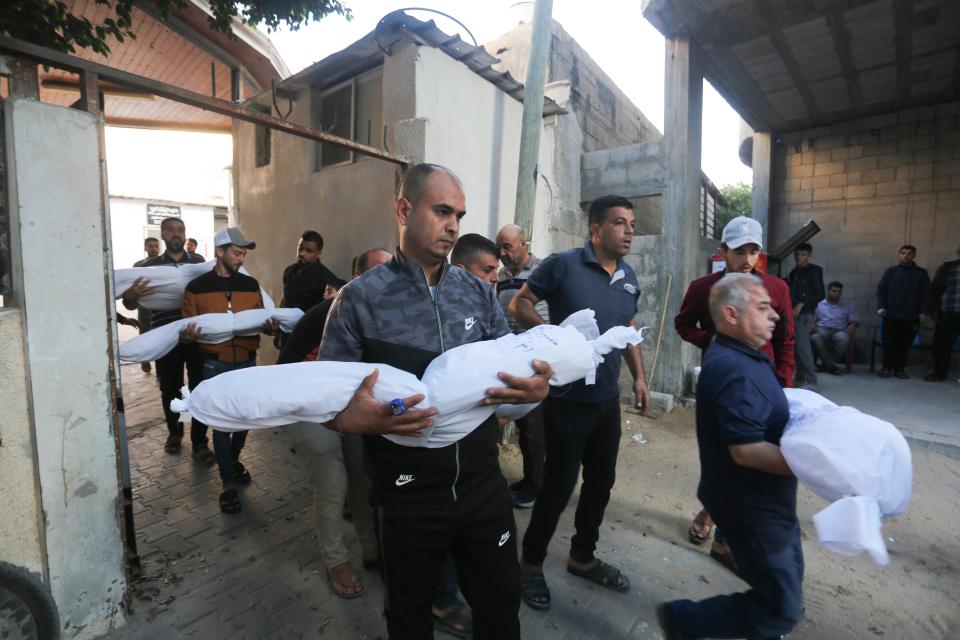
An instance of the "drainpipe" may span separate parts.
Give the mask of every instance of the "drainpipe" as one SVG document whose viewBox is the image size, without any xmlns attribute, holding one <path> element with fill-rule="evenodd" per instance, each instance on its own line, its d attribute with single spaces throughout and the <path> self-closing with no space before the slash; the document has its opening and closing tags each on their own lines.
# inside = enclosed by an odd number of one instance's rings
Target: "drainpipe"
<svg viewBox="0 0 960 640">
<path fill-rule="evenodd" d="M 536 198 L 538 156 L 543 115 L 543 105 L 553 0 L 536 0 L 534 12 L 531 43 L 525 84 L 520 144 L 519 165 L 514 223 L 522 228 L 528 241 L 532 241 L 532 224 Z"/>
</svg>

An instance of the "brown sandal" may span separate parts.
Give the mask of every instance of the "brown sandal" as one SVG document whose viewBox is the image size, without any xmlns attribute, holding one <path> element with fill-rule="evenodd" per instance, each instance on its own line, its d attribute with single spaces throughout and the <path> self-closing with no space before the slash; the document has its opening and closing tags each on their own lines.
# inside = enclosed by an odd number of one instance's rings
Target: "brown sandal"
<svg viewBox="0 0 960 640">
<path fill-rule="evenodd" d="M 710 539 L 714 526 L 709 514 L 706 510 L 701 510 L 694 519 L 688 531 L 688 538 L 691 543 L 697 545 L 701 545 Z"/>
</svg>

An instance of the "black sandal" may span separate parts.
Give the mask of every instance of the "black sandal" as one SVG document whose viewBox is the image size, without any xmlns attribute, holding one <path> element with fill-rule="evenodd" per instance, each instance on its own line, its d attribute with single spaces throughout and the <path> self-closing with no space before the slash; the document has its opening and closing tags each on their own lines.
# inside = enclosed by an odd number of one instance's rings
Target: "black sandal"
<svg viewBox="0 0 960 640">
<path fill-rule="evenodd" d="M 545 611 L 550 609 L 551 603 L 550 592 L 542 573 L 530 574 L 525 574 L 521 573 L 521 590 L 522 598 L 525 604 L 534 610 Z"/>
<path fill-rule="evenodd" d="M 251 483 L 251 476 L 242 463 L 235 461 L 233 467 L 233 480 L 235 484 L 245 485 Z"/>
<path fill-rule="evenodd" d="M 579 577 L 589 580 L 603 587 L 617 591 L 624 592 L 630 590 L 630 582 L 628 578 L 621 573 L 619 569 L 601 560 L 597 559 L 595 564 L 590 569 L 582 570 L 567 563 L 567 568 L 568 572 Z"/>
<path fill-rule="evenodd" d="M 222 492 L 219 497 L 219 504 L 221 512 L 228 514 L 234 514 L 240 512 L 242 508 L 236 489 L 230 489 Z"/>
<path fill-rule="evenodd" d="M 443 615 L 433 614 L 434 626 L 435 631 L 440 631 L 461 638 L 468 638 L 473 632 L 473 622 L 472 615 L 467 612 L 467 608 L 465 604 L 461 602 L 457 602 L 454 606 L 446 610 Z"/>
</svg>

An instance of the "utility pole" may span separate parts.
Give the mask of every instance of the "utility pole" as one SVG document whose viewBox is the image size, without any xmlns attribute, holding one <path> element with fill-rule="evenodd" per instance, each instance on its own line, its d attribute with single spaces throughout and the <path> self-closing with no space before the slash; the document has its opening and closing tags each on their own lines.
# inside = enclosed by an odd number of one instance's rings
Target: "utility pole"
<svg viewBox="0 0 960 640">
<path fill-rule="evenodd" d="M 528 241 L 532 239 L 532 224 L 536 199 L 537 177 L 537 169 L 543 113 L 543 105 L 553 0 L 536 0 L 533 19 L 532 36 L 525 83 L 520 144 L 519 165 L 514 223 L 522 228 Z"/>
</svg>

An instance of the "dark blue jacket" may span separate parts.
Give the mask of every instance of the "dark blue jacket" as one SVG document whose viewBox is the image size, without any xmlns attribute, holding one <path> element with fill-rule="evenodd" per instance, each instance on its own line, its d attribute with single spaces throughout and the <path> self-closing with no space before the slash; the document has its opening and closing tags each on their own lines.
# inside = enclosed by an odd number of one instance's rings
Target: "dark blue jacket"
<svg viewBox="0 0 960 640">
<path fill-rule="evenodd" d="M 920 314 L 930 315 L 930 292 L 931 282 L 927 271 L 913 263 L 907 265 L 899 264 L 886 270 L 877 287 L 877 309 L 886 309 L 886 317 L 893 319 L 916 321 Z"/>
<path fill-rule="evenodd" d="M 791 303 L 795 306 L 800 303 L 804 305 L 800 312 L 801 315 L 810 315 L 814 314 L 818 303 L 825 298 L 825 291 L 823 277 L 823 271 L 821 267 L 812 263 L 802 267 L 796 267 L 788 273 L 787 281 L 790 288 Z"/>
</svg>

